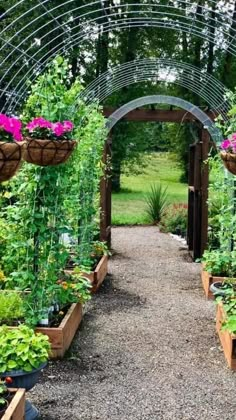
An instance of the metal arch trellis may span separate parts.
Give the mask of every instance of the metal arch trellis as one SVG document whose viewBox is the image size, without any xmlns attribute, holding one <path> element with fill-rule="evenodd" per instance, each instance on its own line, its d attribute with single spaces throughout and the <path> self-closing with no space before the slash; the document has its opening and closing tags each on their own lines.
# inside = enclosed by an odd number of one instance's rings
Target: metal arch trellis
<svg viewBox="0 0 236 420">
<path fill-rule="evenodd" d="M 211 9 L 204 4 L 200 7 L 203 14 L 199 13 L 198 2 L 176 0 L 176 1 L 155 2 L 140 0 L 139 3 L 132 1 L 128 3 L 121 0 L 113 0 L 113 4 L 109 6 L 103 1 L 91 1 L 79 6 L 76 0 L 61 1 L 56 6 L 49 0 L 34 0 L 30 2 L 31 6 L 27 9 L 24 8 L 29 4 L 27 0 L 21 0 L 0 15 L 0 22 L 11 17 L 11 22 L 5 25 L 0 34 L 2 45 L 0 49 L 1 54 L 8 50 L 0 64 L 1 84 L 0 97 L 4 95 L 8 96 L 7 103 L 7 109 L 14 109 L 24 96 L 27 90 L 26 82 L 29 78 L 32 82 L 37 74 L 43 70 L 48 62 L 58 53 L 66 54 L 67 50 L 92 37 L 97 38 L 99 30 L 105 32 L 126 29 L 132 27 L 155 27 L 183 32 L 202 38 L 206 41 L 214 43 L 215 47 L 226 50 L 236 57 L 236 31 L 232 24 L 232 2 L 223 1 L 218 8 L 219 2 L 212 0 L 211 4 L 215 6 L 215 14 L 217 22 L 217 37 L 212 37 L 211 29 L 215 26 L 211 13 Z M 24 22 L 21 29 L 17 30 L 18 24 Z M 38 36 L 40 42 L 37 48 L 36 41 Z"/>
<path fill-rule="evenodd" d="M 81 93 L 81 97 L 87 104 L 96 101 L 101 102 L 113 93 L 126 86 L 136 83 L 144 81 L 156 82 L 161 81 L 177 84 L 190 90 L 200 97 L 215 111 L 226 121 L 227 119 L 227 104 L 225 97 L 228 90 L 222 83 L 212 76 L 206 73 L 202 73 L 200 69 L 192 65 L 171 59 L 161 59 L 147 58 L 132 61 L 113 67 L 104 73 L 87 86 L 85 90 Z"/>
<path fill-rule="evenodd" d="M 216 127 L 214 123 L 208 115 L 198 107 L 187 101 L 183 99 L 177 97 L 164 95 L 148 95 L 131 101 L 122 106 L 114 112 L 108 119 L 107 123 L 107 127 L 110 131 L 118 121 L 124 117 L 128 113 L 133 110 L 137 108 L 145 105 L 156 104 L 166 104 L 176 106 L 181 108 L 185 110 L 195 116 L 197 120 L 201 122 L 204 128 L 208 131 L 212 138 L 217 145 L 222 139 L 222 135 L 220 130 Z"/>
</svg>

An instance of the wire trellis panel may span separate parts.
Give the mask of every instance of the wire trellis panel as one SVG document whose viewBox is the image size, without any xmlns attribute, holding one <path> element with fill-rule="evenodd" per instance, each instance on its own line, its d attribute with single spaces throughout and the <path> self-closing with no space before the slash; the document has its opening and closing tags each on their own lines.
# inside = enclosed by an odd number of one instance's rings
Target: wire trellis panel
<svg viewBox="0 0 236 420">
<path fill-rule="evenodd" d="M 233 0 L 210 1 L 211 6 L 205 3 L 199 7 L 199 1 L 179 0 L 172 1 L 164 0 L 143 0 L 126 2 L 122 0 L 105 1 L 65 0 L 58 1 L 50 0 L 20 0 L 8 8 L 0 6 L 3 11 L 0 17 L 0 102 L 0 109 L 4 105 L 6 110 L 13 111 L 26 95 L 27 91 L 27 80 L 34 81 L 37 76 L 57 54 L 67 55 L 74 47 L 88 41 L 95 42 L 99 33 L 121 31 L 132 27 L 143 28 L 161 28 L 168 31 L 176 31 L 181 34 L 186 33 L 190 36 L 198 37 L 214 44 L 215 48 L 229 53 L 236 57 L 236 24 L 233 20 L 234 12 L 234 4 Z M 216 90 L 211 99 L 212 103 L 218 104 L 219 95 Z M 189 88 L 199 89 L 195 86 L 195 77 L 192 81 L 188 80 Z M 148 72 L 144 69 L 144 79 Z M 208 83 L 213 83 L 212 79 L 208 79 Z M 215 26 L 217 33 L 213 36 Z"/>
<path fill-rule="evenodd" d="M 102 102 L 113 93 L 126 86 L 144 81 L 155 83 L 162 81 L 179 85 L 188 89 L 200 97 L 216 112 L 216 117 L 219 113 L 225 121 L 227 118 L 227 112 L 228 106 L 225 98 L 228 91 L 224 85 L 218 80 L 207 73 L 203 73 L 200 69 L 193 65 L 168 59 L 155 59 L 147 58 L 125 63 L 117 66 L 104 73 L 87 86 L 85 90 L 82 92 L 81 97 L 86 103 L 91 103 L 94 101 Z"/>
</svg>

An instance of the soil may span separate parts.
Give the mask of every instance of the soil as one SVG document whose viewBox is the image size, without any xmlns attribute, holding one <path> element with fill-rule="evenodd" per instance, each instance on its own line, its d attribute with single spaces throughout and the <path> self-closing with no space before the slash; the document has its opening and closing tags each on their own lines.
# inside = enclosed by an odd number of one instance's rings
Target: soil
<svg viewBox="0 0 236 420">
<path fill-rule="evenodd" d="M 228 369 L 215 330 L 215 306 L 213 301 L 206 301 L 200 279 L 200 264 L 194 263 L 189 259 L 187 250 L 168 234 L 159 233 L 157 227 L 132 227 L 112 228 L 112 246 L 115 252 L 109 263 L 109 274 L 100 290 L 87 305 L 82 324 L 65 359 L 61 361 L 50 362 L 40 381 L 28 395 L 40 411 L 42 420 L 95 420 L 231 420 L 235 419 L 236 405 L 235 395 L 236 375 Z"/>
</svg>

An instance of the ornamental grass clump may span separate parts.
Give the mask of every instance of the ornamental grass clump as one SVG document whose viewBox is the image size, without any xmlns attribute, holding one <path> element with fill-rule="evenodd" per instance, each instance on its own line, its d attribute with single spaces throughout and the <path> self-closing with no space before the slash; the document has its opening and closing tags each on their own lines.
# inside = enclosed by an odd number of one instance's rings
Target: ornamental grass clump
<svg viewBox="0 0 236 420">
<path fill-rule="evenodd" d="M 167 187 L 164 187 L 160 184 L 152 184 L 150 187 L 150 191 L 147 195 L 145 199 L 146 203 L 146 211 L 150 221 L 154 224 L 155 224 L 159 223 L 163 215 L 165 210 L 168 203 L 168 198 Z"/>
</svg>

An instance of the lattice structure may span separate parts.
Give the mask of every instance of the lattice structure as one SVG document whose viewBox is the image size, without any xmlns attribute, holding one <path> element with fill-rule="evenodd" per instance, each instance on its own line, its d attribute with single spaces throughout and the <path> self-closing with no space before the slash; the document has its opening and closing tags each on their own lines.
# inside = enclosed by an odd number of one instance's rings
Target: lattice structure
<svg viewBox="0 0 236 420">
<path fill-rule="evenodd" d="M 168 59 L 151 59 L 147 58 L 125 63 L 109 70 L 96 79 L 90 84 L 85 89 L 81 96 L 87 103 L 97 100 L 101 102 L 113 93 L 126 86 L 144 81 L 148 81 L 155 83 L 162 81 L 179 85 L 193 92 L 204 100 L 216 113 L 216 115 L 220 114 L 224 120 L 227 120 L 227 104 L 225 100 L 227 90 L 223 84 L 211 75 L 204 73 L 197 67 L 189 64 Z"/>
<path fill-rule="evenodd" d="M 149 0 L 130 1 L 116 0 L 109 2 L 105 1 L 51 0 L 18 0 L 9 8 L 4 10 L 4 3 L 1 7 L 2 14 L 0 18 L 0 39 L 1 43 L 0 52 L 1 57 L 0 72 L 0 98 L 4 99 L 5 110 L 13 111 L 26 95 L 28 89 L 27 80 L 33 81 L 57 53 L 65 55 L 76 46 L 80 45 L 89 40 L 96 41 L 99 33 L 119 31 L 132 27 L 146 27 L 159 28 L 170 31 L 175 31 L 204 39 L 204 41 L 213 42 L 215 49 L 224 50 L 236 57 L 236 25 L 232 25 L 233 5 L 232 0 L 211 1 L 211 8 L 204 4 L 200 7 L 198 1 L 180 0 L 173 1 Z M 208 77 L 206 86 L 210 96 L 206 97 L 207 102 L 225 113 L 225 105 L 219 97 L 216 82 Z M 188 89 L 195 91 L 199 88 L 195 83 L 199 78 L 199 73 L 193 73 L 193 69 L 185 66 L 184 71 L 192 73 L 193 77 L 186 81 Z M 171 64 L 166 62 L 167 68 L 172 70 L 176 67 L 178 73 L 177 82 L 181 84 L 179 66 L 175 63 Z M 144 78 L 148 77 L 147 68 L 150 64 L 140 63 L 144 73 Z M 214 36 L 214 28 L 217 23 L 217 36 Z M 211 83 L 214 88 L 210 93 L 209 87 Z M 164 61 L 158 63 L 159 67 L 164 65 Z M 211 10 L 214 6 L 214 18 Z"/>
</svg>

